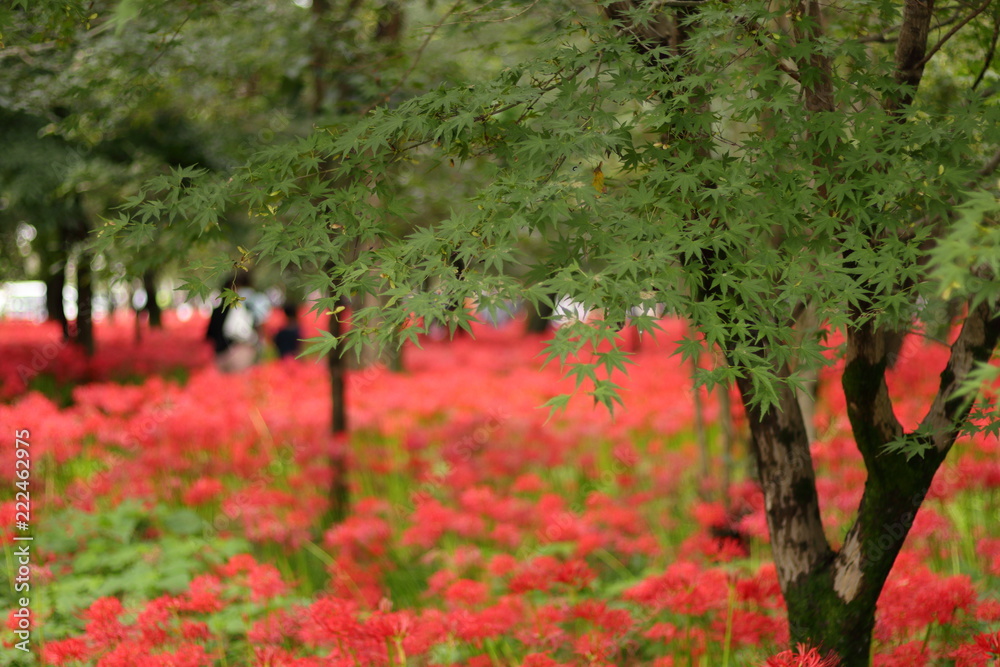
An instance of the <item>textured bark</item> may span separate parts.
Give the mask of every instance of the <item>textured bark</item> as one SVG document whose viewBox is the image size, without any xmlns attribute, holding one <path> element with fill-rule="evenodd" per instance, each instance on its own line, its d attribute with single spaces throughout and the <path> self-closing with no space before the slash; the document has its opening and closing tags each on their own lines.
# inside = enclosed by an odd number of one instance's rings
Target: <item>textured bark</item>
<svg viewBox="0 0 1000 667">
<path fill-rule="evenodd" d="M 938 393 L 917 431 L 927 433 L 930 440 L 929 444 L 943 457 L 950 448 L 959 433 L 958 423 L 967 415 L 970 408 L 963 399 L 955 395 L 956 390 L 976 365 L 988 361 L 997 344 L 1000 327 L 1000 317 L 985 303 L 979 305 L 969 316 L 959 337 L 953 345 L 948 364 L 942 374 Z"/>
<path fill-rule="evenodd" d="M 897 110 L 910 104 L 923 75 L 927 50 L 927 43 L 934 7 L 934 0 L 905 0 L 903 18 L 895 53 L 896 73 L 896 81 L 908 88 L 887 100 L 886 106 L 891 110 Z"/>
<path fill-rule="evenodd" d="M 751 449 L 755 458 L 764 496 L 769 529 L 772 539 L 772 550 L 780 582 L 786 597 L 804 585 L 809 576 L 831 560 L 832 552 L 825 536 L 819 510 L 814 471 L 805 427 L 794 391 L 786 385 L 779 388 L 779 406 L 765 413 L 750 403 L 754 394 L 750 380 L 740 379 L 737 383 L 743 399 L 752 436 Z"/>
<path fill-rule="evenodd" d="M 832 63 L 830 58 L 814 47 L 808 57 L 801 58 L 797 64 L 799 78 L 802 82 L 804 107 L 809 113 L 831 111 L 835 109 L 833 90 Z M 796 17 L 793 23 L 793 34 L 797 42 L 815 44 L 823 34 L 823 28 L 825 23 L 821 6 L 817 0 L 810 0 L 806 2 L 800 2 L 795 9 Z M 801 17 L 808 16 L 807 28 L 803 28 Z"/>
<path fill-rule="evenodd" d="M 843 667 L 868 666 L 877 599 L 935 475 L 958 434 L 960 424 L 968 415 L 970 404 L 954 396 L 956 389 L 977 363 L 988 361 L 1000 337 L 1000 318 L 984 303 L 969 315 L 951 351 L 950 361 L 942 374 L 939 391 L 919 431 L 905 435 L 894 415 L 884 373 L 893 347 L 886 342 L 892 338 L 864 323 L 849 330 L 847 359 L 842 380 L 855 439 L 865 461 L 868 476 L 858 514 L 839 552 L 832 552 L 823 534 L 805 430 L 794 394 L 789 388 L 780 393 L 780 409 L 762 413 L 749 405 L 752 388 L 747 381 L 739 381 L 752 432 L 752 448 L 760 474 L 775 562 L 789 617 L 792 644 L 802 642 L 837 654 Z M 925 455 L 907 459 L 906 454 L 886 452 L 885 444 L 902 437 L 929 448 Z"/>
</svg>

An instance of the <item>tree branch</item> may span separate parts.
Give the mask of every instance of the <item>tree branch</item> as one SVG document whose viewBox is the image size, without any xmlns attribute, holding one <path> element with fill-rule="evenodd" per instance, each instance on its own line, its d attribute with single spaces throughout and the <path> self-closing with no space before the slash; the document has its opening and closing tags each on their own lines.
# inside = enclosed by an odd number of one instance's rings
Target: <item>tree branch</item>
<svg viewBox="0 0 1000 667">
<path fill-rule="evenodd" d="M 891 36 L 883 32 L 878 34 L 862 36 L 855 41 L 861 43 L 894 43 L 898 41 L 898 36 Z M 850 41 L 849 39 L 844 41 Z"/>
<path fill-rule="evenodd" d="M 935 450 L 942 454 L 948 451 L 959 433 L 960 428 L 971 408 L 971 400 L 958 394 L 959 389 L 976 365 L 989 361 L 1000 337 L 1000 317 L 991 304 L 984 302 L 970 312 L 952 349 L 948 364 L 942 373 L 938 392 L 927 414 L 916 431 L 917 437 L 926 437 Z"/>
<path fill-rule="evenodd" d="M 971 88 L 973 91 L 976 90 L 984 78 L 985 74 L 989 69 L 996 52 L 997 45 L 1000 38 L 1000 14 L 995 19 L 994 24 L 994 28 L 987 54 L 984 60 L 983 66 Z"/>
<path fill-rule="evenodd" d="M 876 329 L 873 322 L 869 319 L 848 329 L 847 336 L 847 352 L 842 381 L 849 416 L 856 443 L 864 458 L 867 468 L 871 470 L 884 445 L 902 436 L 904 431 L 895 416 L 884 373 L 889 366 L 890 344 L 890 332 L 884 329 Z M 860 319 L 861 314 L 853 313 L 856 322 Z"/>
<path fill-rule="evenodd" d="M 970 313 L 952 350 L 948 364 L 942 373 L 940 389 L 927 415 L 917 431 L 906 435 L 908 439 L 921 440 L 932 445 L 931 450 L 912 459 L 903 452 L 881 452 L 869 462 L 866 454 L 868 477 L 857 517 L 833 563 L 834 590 L 840 599 L 848 604 L 866 596 L 874 604 L 935 474 L 946 456 L 971 408 L 971 401 L 956 395 L 956 391 L 977 364 L 988 361 L 1000 338 L 1000 319 L 990 304 L 982 303 Z M 884 377 L 879 379 L 878 390 L 884 388 Z M 848 387 L 845 372 L 845 392 Z M 888 431 L 879 435 L 891 435 Z"/>
<path fill-rule="evenodd" d="M 629 16 L 643 0 L 618 0 L 605 6 L 604 11 L 608 19 L 619 24 L 623 29 L 633 36 L 633 44 L 638 52 L 645 54 L 656 48 L 667 48 L 671 47 L 672 25 L 665 15 L 659 15 L 656 21 L 643 25 L 636 25 Z"/>
<path fill-rule="evenodd" d="M 977 172 L 980 177 L 986 177 L 991 175 L 1000 165 L 1000 149 L 998 149 L 990 159 Z M 965 187 L 970 187 L 976 184 L 975 180 L 965 183 Z"/>
<path fill-rule="evenodd" d="M 923 67 L 944 45 L 951 38 L 963 27 L 980 14 L 994 1 L 992 0 L 986 0 L 986 2 L 979 7 L 971 14 L 950 29 L 925 55 L 916 66 Z"/>
<path fill-rule="evenodd" d="M 832 561 L 833 553 L 825 534 L 820 509 L 810 445 L 802 412 L 793 386 L 788 381 L 791 372 L 786 364 L 767 363 L 772 367 L 777 378 L 776 405 L 765 411 L 754 401 L 757 391 L 749 372 L 742 372 L 736 379 L 751 432 L 751 448 L 758 471 L 760 485 L 765 497 L 766 513 L 774 558 L 782 591 L 786 594 L 807 582 L 811 576 Z M 718 287 L 714 285 L 709 271 L 705 271 L 698 292 L 698 299 L 719 295 Z M 724 346 L 727 362 L 735 369 L 746 369 L 731 356 L 739 340 L 731 337 Z M 711 266 L 716 256 L 714 251 L 705 251 L 702 260 L 705 267 Z M 750 338 L 755 339 L 755 322 L 745 323 Z M 766 362 L 766 353 L 760 350 L 757 357 Z"/>
</svg>

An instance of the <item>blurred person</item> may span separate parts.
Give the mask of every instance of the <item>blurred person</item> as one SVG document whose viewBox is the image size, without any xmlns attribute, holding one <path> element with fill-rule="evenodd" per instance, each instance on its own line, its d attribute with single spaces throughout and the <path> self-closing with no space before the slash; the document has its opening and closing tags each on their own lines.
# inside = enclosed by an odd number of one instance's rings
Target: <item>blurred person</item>
<svg viewBox="0 0 1000 667">
<path fill-rule="evenodd" d="M 294 357 L 299 353 L 301 345 L 301 331 L 298 319 L 298 304 L 293 302 L 286 302 L 283 308 L 286 318 L 286 323 L 275 335 L 273 340 L 278 352 L 280 358 Z"/>
<path fill-rule="evenodd" d="M 224 372 L 237 372 L 250 367 L 259 359 L 261 351 L 260 327 L 269 315 L 271 306 L 267 296 L 253 289 L 248 272 L 239 272 L 227 283 L 234 284 L 236 293 L 241 297 L 241 302 L 230 306 L 226 305 L 220 297 L 211 314 L 205 338 L 211 340 L 215 350 L 217 367 Z"/>
</svg>

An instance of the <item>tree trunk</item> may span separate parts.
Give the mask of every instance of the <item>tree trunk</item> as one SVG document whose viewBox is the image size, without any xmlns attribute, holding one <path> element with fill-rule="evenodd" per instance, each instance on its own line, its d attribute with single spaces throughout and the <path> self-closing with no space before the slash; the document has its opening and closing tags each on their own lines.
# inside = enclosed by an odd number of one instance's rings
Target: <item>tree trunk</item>
<svg viewBox="0 0 1000 667">
<path fill-rule="evenodd" d="M 156 293 L 157 291 L 155 274 L 151 269 L 143 273 L 143 286 L 147 296 L 147 300 L 145 309 L 149 317 L 149 326 L 152 328 L 162 328 L 162 311 L 156 300 Z"/>
<path fill-rule="evenodd" d="M 726 384 L 717 386 L 719 406 L 719 417 L 722 430 L 722 478 L 721 482 L 722 488 L 721 493 L 727 513 L 732 509 L 731 490 L 733 475 L 733 450 L 735 437 L 729 388 Z"/>
<path fill-rule="evenodd" d="M 333 439 L 330 457 L 330 466 L 332 477 L 329 495 L 330 509 L 329 515 L 332 523 L 342 522 L 346 518 L 350 503 L 348 476 L 348 422 L 346 408 L 346 358 L 342 355 L 343 349 L 339 347 L 327 354 L 332 399 L 331 428 Z M 330 314 L 329 330 L 332 335 L 339 338 L 343 332 L 343 326 L 341 320 L 341 313 L 334 312 Z"/>
<path fill-rule="evenodd" d="M 93 292 L 91 262 L 93 258 L 84 245 L 78 253 L 76 271 L 77 303 L 77 314 L 74 326 L 69 331 L 71 339 L 82 347 L 88 357 L 93 355 L 95 348 L 93 324 Z M 85 209 L 81 197 L 77 195 L 72 199 L 70 211 L 60 227 L 60 245 L 68 258 L 73 249 L 86 241 L 90 230 Z"/>
<path fill-rule="evenodd" d="M 77 275 L 78 309 L 76 321 L 76 342 L 82 346 L 87 356 L 92 357 L 95 351 L 95 343 L 93 321 L 93 291 L 91 261 L 91 254 L 84 249 L 79 256 L 77 266 Z"/>
<path fill-rule="evenodd" d="M 527 316 L 525 330 L 527 334 L 544 334 L 549 330 L 551 323 L 550 319 L 554 312 L 554 307 L 544 303 L 539 303 L 537 307 L 532 306 L 529 302 L 527 306 Z M 552 295 L 553 303 L 555 303 L 556 296 Z"/>
<path fill-rule="evenodd" d="M 1000 337 L 1000 320 L 985 303 L 970 312 L 954 345 L 936 397 L 920 427 L 907 435 L 895 418 L 885 378 L 888 355 L 892 352 L 886 333 L 874 330 L 868 321 L 848 330 L 848 350 L 842 381 L 855 440 L 865 462 L 868 474 L 859 511 L 838 553 L 832 550 L 826 540 L 820 518 L 808 438 L 794 391 L 786 386 L 779 395 L 779 408 L 764 413 L 750 404 L 752 386 L 749 380 L 738 379 L 752 434 L 752 448 L 760 473 L 775 563 L 788 612 L 792 643 L 802 643 L 835 653 L 844 667 L 868 666 L 877 599 L 936 473 L 958 435 L 960 425 L 968 416 L 971 404 L 957 397 L 955 392 L 977 363 L 988 361 Z M 886 450 L 887 444 L 902 439 L 925 452 L 908 459 L 906 453 Z"/>
<path fill-rule="evenodd" d="M 703 493 L 710 483 L 711 471 L 711 457 L 706 430 L 704 415 L 704 406 L 700 387 L 692 386 L 692 393 L 694 408 L 694 424 L 696 440 L 699 456 L 700 478 L 701 476 L 700 489 Z M 692 378 L 698 370 L 700 362 L 700 353 L 692 358 Z"/>
<path fill-rule="evenodd" d="M 394 373 L 403 373 L 405 370 L 405 357 L 404 353 L 405 347 L 401 345 L 398 347 L 392 347 L 387 350 L 388 361 L 387 362 L 387 367 Z"/>
<path fill-rule="evenodd" d="M 360 357 L 357 363 L 358 368 L 367 368 L 380 365 L 394 372 L 402 372 L 404 367 L 403 360 L 403 351 L 402 347 L 387 346 L 380 349 L 372 342 L 365 342 L 361 348 Z M 355 299 L 359 308 L 382 308 L 386 302 L 386 297 L 379 295 L 366 293 L 359 299 Z M 383 325 L 381 316 L 377 316 L 369 321 L 369 326 L 377 328 Z"/>
<path fill-rule="evenodd" d="M 46 290 L 46 307 L 48 315 L 48 319 L 58 322 L 61 328 L 63 339 L 68 341 L 70 333 L 63 300 L 63 292 L 66 284 L 65 255 L 63 255 L 50 266 L 45 278 Z"/>
</svg>

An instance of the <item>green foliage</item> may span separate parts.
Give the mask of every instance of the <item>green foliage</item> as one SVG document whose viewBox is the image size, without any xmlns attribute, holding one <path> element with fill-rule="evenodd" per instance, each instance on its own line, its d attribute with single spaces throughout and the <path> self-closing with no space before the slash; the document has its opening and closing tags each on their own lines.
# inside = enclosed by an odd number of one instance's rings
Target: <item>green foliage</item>
<svg viewBox="0 0 1000 667">
<path fill-rule="evenodd" d="M 348 297 L 357 305 L 349 332 L 316 340 L 317 352 L 356 350 L 368 343 L 399 345 L 435 323 L 468 330 L 472 315 L 455 306 L 471 298 L 483 309 L 566 298 L 595 313 L 589 326 L 564 326 L 546 352 L 610 409 L 627 355 L 616 349 L 615 332 L 630 321 L 642 331 L 654 326 L 655 307 L 685 315 L 697 334 L 681 348 L 690 357 L 704 344 L 724 347 L 730 364 L 697 372 L 699 384 L 745 380 L 762 408 L 775 404 L 778 383 L 794 383 L 831 359 L 826 336 L 859 320 L 890 328 L 946 328 L 944 303 L 961 295 L 994 300 L 996 183 L 986 168 L 1000 140 L 995 74 L 986 58 L 996 16 L 976 15 L 956 35 L 935 29 L 929 42 L 941 40 L 913 104 L 900 109 L 882 102 L 911 94 L 896 76 L 893 47 L 869 37 L 890 31 L 901 19 L 897 5 L 873 0 L 844 11 L 828 7 L 823 35 L 815 38 L 811 19 L 760 3 L 705 3 L 679 10 L 640 2 L 608 19 L 600 6 L 577 4 L 398 5 L 415 28 L 385 39 L 385 5 L 358 3 L 322 14 L 299 7 L 245 2 L 224 8 L 200 3 L 160 12 L 130 1 L 100 5 L 94 28 L 73 21 L 72 39 L 54 40 L 51 27 L 18 17 L 19 42 L 45 45 L 41 74 L 21 63 L 0 79 L 4 105 L 39 118 L 51 117 L 58 102 L 73 101 L 67 117 L 47 125 L 51 133 L 86 149 L 87 167 L 62 180 L 65 193 L 88 184 L 90 205 L 103 210 L 124 201 L 123 211 L 106 216 L 94 249 L 130 257 L 138 269 L 208 247 L 195 257 L 184 289 L 205 297 L 234 266 L 258 260 L 296 279 L 300 293 L 319 292 L 316 308 L 332 312 Z M 638 37 L 670 19 L 686 34 L 683 48 Z M 802 98 L 828 82 L 817 58 L 829 58 L 830 106 L 810 111 Z M 130 155 L 127 178 L 114 164 L 116 155 Z M 32 74 L 31 94 L 18 96 Z M 808 309 L 816 324 L 797 320 Z"/>
<path fill-rule="evenodd" d="M 45 524 L 63 526 L 62 531 L 45 531 L 44 550 L 65 566 L 42 585 L 38 571 L 34 576 L 30 593 L 33 613 L 44 619 L 45 640 L 50 641 L 82 632 L 84 625 L 80 613 L 99 597 L 116 596 L 128 602 L 142 602 L 166 594 L 177 594 L 187 589 L 193 577 L 223 563 L 236 554 L 245 552 L 250 546 L 244 539 L 217 536 L 206 530 L 204 521 L 190 510 L 158 506 L 150 510 L 135 502 L 125 502 L 111 509 L 93 513 L 72 509 L 46 516 Z M 6 607 L 13 608 L 17 595 L 11 587 L 3 590 L 0 600 Z"/>
<path fill-rule="evenodd" d="M 735 6 L 708 3 L 691 12 L 685 54 L 659 46 L 636 50 L 628 32 L 591 13 L 548 27 L 533 56 L 492 76 L 444 86 L 369 113 L 357 122 L 327 124 L 308 136 L 262 151 L 229 178 L 176 172 L 155 182 L 127 215 L 115 221 L 105 247 L 162 219 L 198 232 L 211 226 L 216 211 L 245 207 L 260 236 L 253 253 L 302 273 L 305 289 L 328 294 L 316 307 L 334 309 L 342 297 L 381 296 L 378 306 L 359 309 L 342 341 L 328 336 L 316 343 L 321 351 L 356 348 L 363 343 L 399 344 L 436 321 L 467 329 L 469 315 L 451 306 L 470 298 L 489 308 L 505 301 L 543 302 L 555 293 L 603 314 L 597 323 L 562 328 L 548 351 L 609 408 L 616 394 L 610 375 L 625 364 L 613 333 L 628 321 L 647 330 L 655 305 L 688 316 L 707 344 L 725 347 L 732 366 L 702 372 L 699 381 L 709 384 L 746 378 L 762 408 L 776 403 L 776 385 L 827 362 L 826 333 L 843 328 L 854 310 L 881 326 L 906 327 L 939 310 L 925 306 L 943 295 L 925 269 L 929 241 L 943 236 L 954 254 L 972 242 L 967 214 L 952 224 L 952 210 L 981 213 L 996 202 L 991 186 L 982 187 L 977 172 L 1000 139 L 1000 113 L 990 97 L 958 90 L 948 105 L 917 103 L 899 115 L 879 103 L 903 91 L 893 75 L 890 50 L 862 43 L 862 26 L 887 26 L 899 17 L 884 3 L 863 3 L 848 15 L 831 11 L 829 34 L 839 41 L 811 42 L 807 33 L 792 37 L 781 14 L 760 3 Z M 471 167 L 481 175 L 477 189 L 435 220 L 424 221 L 412 182 Z M 819 76 L 806 61 L 814 51 L 833 58 L 834 111 L 805 112 L 800 84 L 787 74 L 793 62 L 803 85 Z M 793 316 L 808 304 L 821 325 L 803 331 Z M 941 262 L 971 280 L 971 263 L 954 267 L 944 254 Z M 653 19 L 648 8 L 631 17 L 638 25 Z M 202 278 L 192 278 L 191 291 L 203 290 Z"/>
</svg>

